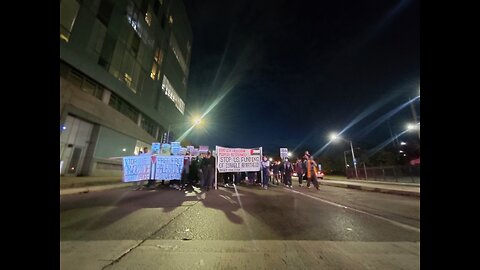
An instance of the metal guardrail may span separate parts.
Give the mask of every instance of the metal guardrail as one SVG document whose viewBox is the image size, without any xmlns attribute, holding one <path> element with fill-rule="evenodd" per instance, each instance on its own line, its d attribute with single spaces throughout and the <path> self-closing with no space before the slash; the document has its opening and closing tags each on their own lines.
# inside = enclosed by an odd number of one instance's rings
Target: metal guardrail
<svg viewBox="0 0 480 270">
<path fill-rule="evenodd" d="M 392 166 L 370 167 L 363 167 L 361 166 L 357 167 L 358 178 L 362 180 L 381 181 L 389 182 L 410 183 L 420 183 L 420 165 L 414 166 L 406 165 L 408 166 Z M 355 172 L 354 168 L 348 168 L 346 172 L 346 177 L 349 179 L 355 179 Z"/>
</svg>

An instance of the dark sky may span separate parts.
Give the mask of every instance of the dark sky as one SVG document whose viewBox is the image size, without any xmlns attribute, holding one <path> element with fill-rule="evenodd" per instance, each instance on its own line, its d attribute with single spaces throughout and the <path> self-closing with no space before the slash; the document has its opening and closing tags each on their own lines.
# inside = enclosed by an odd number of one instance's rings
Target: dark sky
<svg viewBox="0 0 480 270">
<path fill-rule="evenodd" d="M 405 107 L 384 121 L 378 119 L 419 94 L 420 76 L 420 23 L 419 0 L 333 1 L 264 1 L 184 0 L 192 28 L 193 36 L 186 115 L 204 114 L 216 99 L 217 103 L 204 118 L 204 125 L 191 133 L 188 138 L 197 145 L 241 147 L 254 147 L 263 146 L 266 151 L 278 154 L 278 147 L 286 147 L 297 152 L 307 149 L 314 154 L 328 142 L 328 134 L 333 131 L 339 132 L 358 119 L 343 135 L 362 147 L 372 148 L 390 138 L 389 124 L 394 134 L 404 130 L 407 122 L 413 122 L 410 106 Z M 419 113 L 419 100 L 414 105 Z"/>
</svg>

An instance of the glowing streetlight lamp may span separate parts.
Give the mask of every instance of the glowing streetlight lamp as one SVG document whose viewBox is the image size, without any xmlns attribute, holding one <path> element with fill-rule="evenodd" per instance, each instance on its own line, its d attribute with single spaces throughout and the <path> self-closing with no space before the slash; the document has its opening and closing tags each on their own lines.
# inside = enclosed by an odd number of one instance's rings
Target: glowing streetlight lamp
<svg viewBox="0 0 480 270">
<path fill-rule="evenodd" d="M 419 124 L 418 120 L 417 119 L 416 111 L 414 106 L 413 101 L 420 98 L 420 87 L 419 90 L 419 96 L 412 100 L 410 100 L 410 104 L 413 118 L 414 122 Z M 420 140 L 420 130 L 418 127 L 418 137 Z"/>
<path fill-rule="evenodd" d="M 193 120 L 193 125 L 196 126 L 202 123 L 202 118 L 200 117 L 195 117 Z"/>
<path fill-rule="evenodd" d="M 407 124 L 407 130 L 411 131 L 416 130 L 417 130 L 419 140 L 420 138 L 420 122 L 415 123 L 417 124 Z"/>
<path fill-rule="evenodd" d="M 330 136 L 331 141 L 333 141 L 337 139 L 338 135 L 335 133 L 331 133 Z"/>
<path fill-rule="evenodd" d="M 166 141 L 166 143 L 170 143 L 170 131 L 172 127 L 182 125 L 184 125 L 188 122 L 182 122 L 184 123 L 169 124 L 167 133 L 164 139 L 162 139 L 162 141 Z M 197 117 L 192 118 L 192 125 L 189 129 L 189 130 L 193 128 L 202 124 L 203 124 L 203 118 L 201 117 L 195 116 Z"/>
<path fill-rule="evenodd" d="M 407 124 L 407 129 L 409 130 L 411 130 L 415 129 L 415 125 L 411 124 Z"/>
<path fill-rule="evenodd" d="M 353 145 L 351 140 L 347 140 L 339 136 L 335 133 L 331 133 L 330 136 L 331 140 L 334 141 L 338 139 L 340 139 L 346 141 L 350 143 L 350 145 L 352 156 L 354 167 L 356 179 L 358 180 L 358 174 L 357 170 L 356 161 L 354 154 Z M 345 163 L 346 161 L 346 156 L 344 152 L 345 158 Z"/>
</svg>

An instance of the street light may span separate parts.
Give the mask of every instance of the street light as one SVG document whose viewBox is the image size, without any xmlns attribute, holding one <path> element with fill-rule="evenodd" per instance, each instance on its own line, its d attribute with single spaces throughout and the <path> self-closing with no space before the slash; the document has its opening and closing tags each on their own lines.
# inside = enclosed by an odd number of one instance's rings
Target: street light
<svg viewBox="0 0 480 270">
<path fill-rule="evenodd" d="M 195 116 L 197 117 L 193 117 L 191 121 L 192 121 L 192 126 L 186 131 L 188 131 L 193 128 L 197 126 L 198 126 L 203 123 L 203 118 L 201 117 Z M 170 133 L 171 127 L 180 125 L 184 125 L 188 122 L 182 122 L 184 123 L 169 124 L 168 126 L 168 130 L 166 136 L 166 143 L 170 143 Z"/>
<path fill-rule="evenodd" d="M 356 161 L 354 154 L 353 145 L 351 140 L 347 140 L 339 136 L 335 133 L 331 133 L 330 137 L 332 141 L 333 141 L 337 139 L 341 139 L 350 143 L 350 145 L 352 156 L 354 167 L 356 179 L 358 180 L 358 174 L 357 170 Z M 346 155 L 345 157 L 345 162 L 346 160 Z"/>
<path fill-rule="evenodd" d="M 409 100 L 410 102 L 411 109 L 413 117 L 414 122 L 419 124 L 417 120 L 417 117 L 415 108 L 413 102 L 413 100 Z M 418 137 L 420 140 L 420 131 L 418 128 Z M 420 94 L 419 92 L 419 96 L 416 98 L 420 98 Z M 415 97 L 414 101 L 416 99 Z M 419 91 L 420 92 L 420 88 Z"/>
<path fill-rule="evenodd" d="M 418 139 L 420 139 L 420 122 L 416 122 L 415 124 L 410 124 L 412 123 L 407 124 L 407 130 L 412 131 L 416 130 L 418 135 Z"/>
<path fill-rule="evenodd" d="M 420 130 L 420 122 L 416 122 L 415 124 L 409 123 L 407 125 L 407 129 L 410 130 Z"/>
<path fill-rule="evenodd" d="M 202 123 L 202 118 L 200 117 L 195 117 L 192 121 L 194 126 L 196 126 Z"/>
</svg>

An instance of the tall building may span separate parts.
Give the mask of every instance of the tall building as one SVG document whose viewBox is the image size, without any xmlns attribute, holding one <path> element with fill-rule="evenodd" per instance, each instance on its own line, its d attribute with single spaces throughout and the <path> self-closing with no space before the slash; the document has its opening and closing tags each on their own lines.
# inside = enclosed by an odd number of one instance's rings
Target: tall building
<svg viewBox="0 0 480 270">
<path fill-rule="evenodd" d="M 122 175 L 121 157 L 137 154 L 138 150 L 164 138 L 172 124 L 185 122 L 185 105 L 192 39 L 192 32 L 183 1 L 177 0 L 60 0 L 60 146 L 61 174 L 75 176 L 82 175 L 99 176 Z"/>
</svg>

